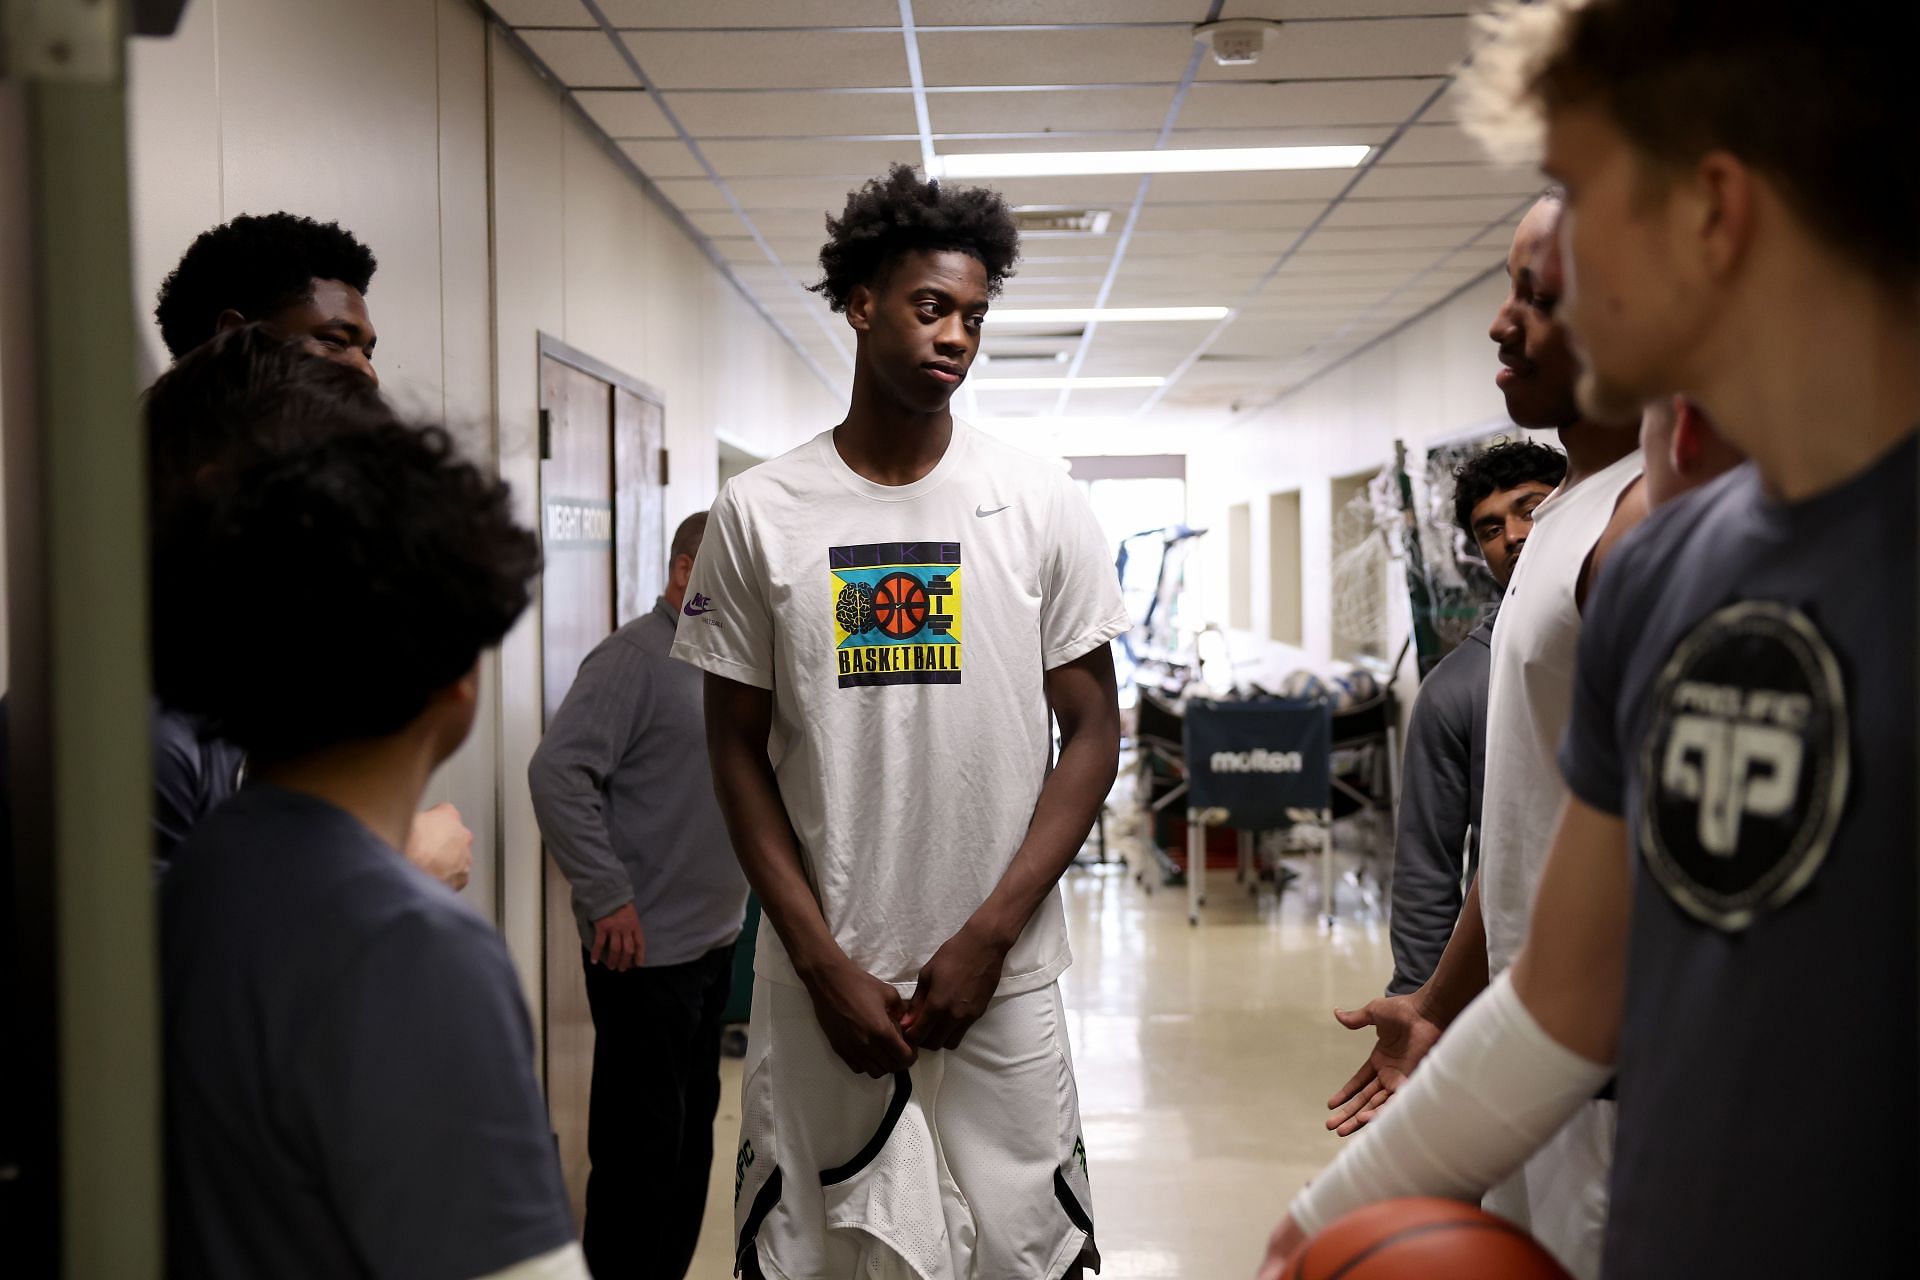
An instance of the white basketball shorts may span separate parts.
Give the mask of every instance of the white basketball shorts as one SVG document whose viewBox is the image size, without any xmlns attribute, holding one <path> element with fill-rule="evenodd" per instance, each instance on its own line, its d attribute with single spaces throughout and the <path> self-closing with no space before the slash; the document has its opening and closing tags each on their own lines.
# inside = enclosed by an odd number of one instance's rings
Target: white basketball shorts
<svg viewBox="0 0 1920 1280">
<path fill-rule="evenodd" d="M 770 1280 L 1058 1280 L 1077 1262 L 1099 1267 L 1075 1085 L 1058 985 L 993 1001 L 956 1051 L 923 1051 L 912 1069 L 879 1081 L 853 1072 L 832 1052 L 805 990 L 756 979 L 743 1087 L 742 1136 L 736 1163 L 736 1275 L 751 1256 Z"/>
</svg>

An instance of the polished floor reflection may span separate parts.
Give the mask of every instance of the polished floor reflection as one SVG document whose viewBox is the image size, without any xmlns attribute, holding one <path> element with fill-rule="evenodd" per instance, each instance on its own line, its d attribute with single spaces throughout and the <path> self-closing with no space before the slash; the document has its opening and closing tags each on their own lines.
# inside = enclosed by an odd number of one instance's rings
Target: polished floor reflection
<svg viewBox="0 0 1920 1280">
<path fill-rule="evenodd" d="M 1079 1085 L 1105 1280 L 1159 1277 L 1230 1280 L 1251 1276 L 1269 1230 L 1292 1193 L 1338 1149 L 1321 1124 L 1326 1096 L 1356 1067 L 1365 1044 L 1331 1020 L 1332 1007 L 1364 1001 L 1384 987 L 1391 965 L 1384 928 L 1343 894 L 1347 914 L 1329 935 L 1320 928 L 1305 890 L 1251 899 L 1227 871 L 1212 873 L 1208 908 L 1198 929 L 1187 922 L 1184 893 L 1163 888 L 1147 893 L 1121 864 L 1072 871 L 1064 885 L 1076 962 L 1063 979 Z M 730 1275 L 733 1161 L 738 1129 L 738 1063 L 727 1064 L 710 1206 L 692 1276 L 708 1280 Z"/>
</svg>

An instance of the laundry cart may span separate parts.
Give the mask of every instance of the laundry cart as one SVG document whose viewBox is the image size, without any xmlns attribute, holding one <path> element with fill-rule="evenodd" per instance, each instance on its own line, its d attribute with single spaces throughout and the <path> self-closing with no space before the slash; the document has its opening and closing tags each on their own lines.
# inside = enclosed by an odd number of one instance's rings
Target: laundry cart
<svg viewBox="0 0 1920 1280">
<path fill-rule="evenodd" d="M 1206 831 L 1209 826 L 1232 826 L 1239 834 L 1241 875 L 1253 874 L 1254 834 L 1309 822 L 1321 832 L 1322 909 L 1328 921 L 1332 915 L 1332 842 L 1331 837 L 1332 747 L 1331 714 L 1326 702 L 1265 698 L 1241 701 L 1192 700 L 1186 705 L 1183 726 L 1183 753 L 1187 786 L 1188 890 L 1190 923 L 1197 925 L 1205 901 Z"/>
</svg>

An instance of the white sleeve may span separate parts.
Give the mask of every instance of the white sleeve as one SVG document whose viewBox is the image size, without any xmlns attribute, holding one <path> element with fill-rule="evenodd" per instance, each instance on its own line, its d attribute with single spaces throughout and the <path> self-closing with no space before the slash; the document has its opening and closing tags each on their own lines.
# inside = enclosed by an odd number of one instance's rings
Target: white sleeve
<svg viewBox="0 0 1920 1280">
<path fill-rule="evenodd" d="M 1475 1198 L 1513 1172 L 1605 1084 L 1612 1071 L 1561 1046 L 1535 1020 L 1513 989 L 1506 971 L 1451 1026 L 1400 1093 L 1324 1172 L 1297 1195 L 1289 1213 L 1308 1236 L 1358 1208 L 1386 1199 L 1418 1195 Z"/>
<path fill-rule="evenodd" d="M 772 689 L 774 681 L 774 622 L 768 599 L 766 568 L 752 537 L 750 516 L 743 508 L 737 481 L 730 481 L 712 508 L 688 586 L 671 656 L 719 676 L 763 689 Z"/>
<path fill-rule="evenodd" d="M 1042 580 L 1041 627 L 1045 670 L 1051 670 L 1072 662 L 1127 631 L 1130 626 L 1120 593 L 1115 553 L 1087 501 L 1073 482 L 1063 476 L 1057 484 Z"/>
<path fill-rule="evenodd" d="M 579 1244 L 571 1242 L 561 1248 L 535 1258 L 528 1259 L 514 1265 L 475 1280 L 592 1280 Z"/>
</svg>

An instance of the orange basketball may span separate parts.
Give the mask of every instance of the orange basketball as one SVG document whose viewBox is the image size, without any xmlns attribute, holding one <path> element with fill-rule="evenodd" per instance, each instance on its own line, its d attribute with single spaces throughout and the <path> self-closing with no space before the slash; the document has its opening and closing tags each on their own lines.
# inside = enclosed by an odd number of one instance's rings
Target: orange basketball
<svg viewBox="0 0 1920 1280">
<path fill-rule="evenodd" d="M 1371 1205 L 1339 1219 L 1320 1232 L 1296 1255 L 1283 1280 L 1570 1280 L 1565 1270 L 1521 1228 L 1470 1205 L 1439 1198 L 1403 1198 Z"/>
</svg>

